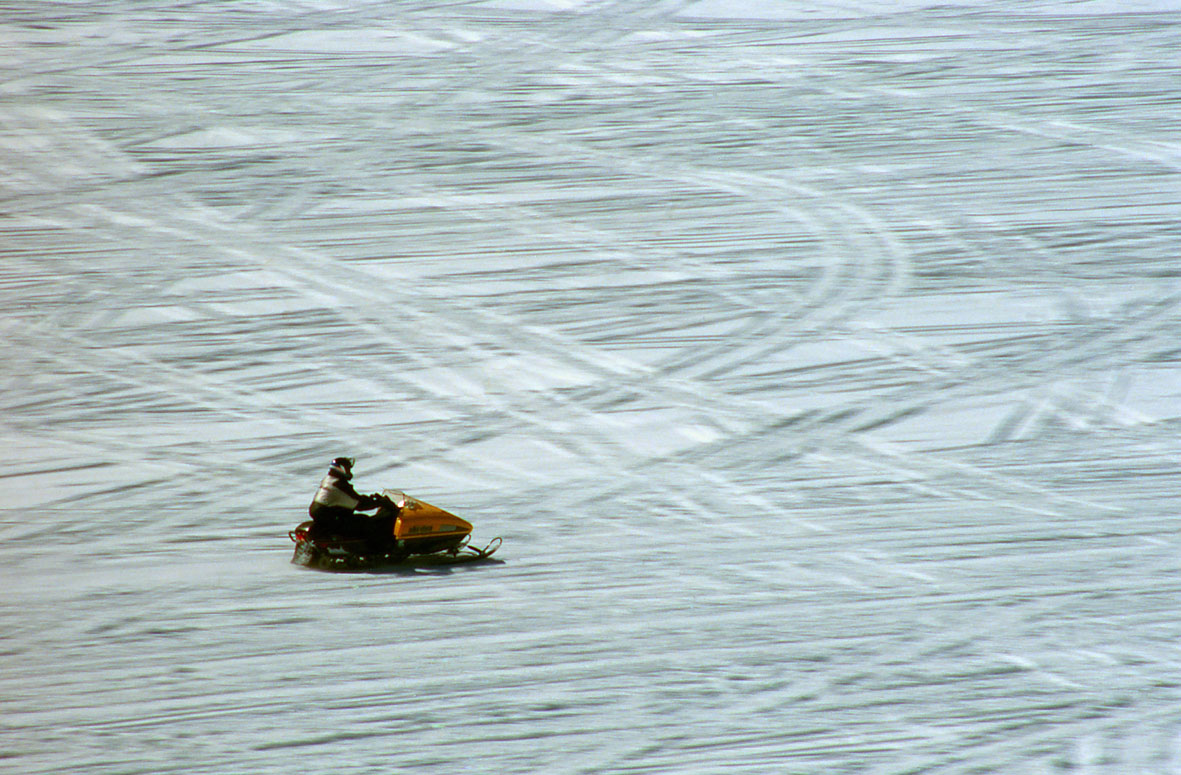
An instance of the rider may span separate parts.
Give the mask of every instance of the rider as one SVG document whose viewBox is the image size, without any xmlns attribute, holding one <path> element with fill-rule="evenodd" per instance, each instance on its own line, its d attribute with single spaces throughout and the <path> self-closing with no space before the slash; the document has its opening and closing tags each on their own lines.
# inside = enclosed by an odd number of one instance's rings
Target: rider
<svg viewBox="0 0 1181 775">
<path fill-rule="evenodd" d="M 359 537 L 363 536 L 374 542 L 381 537 L 383 524 L 378 524 L 377 519 L 387 510 L 383 509 L 374 517 L 355 513 L 393 504 L 381 494 L 367 495 L 358 494 L 350 482 L 354 459 L 345 457 L 337 457 L 331 461 L 329 471 L 322 480 L 309 509 L 309 513 L 314 522 L 313 530 L 325 536 L 333 534 L 349 534 Z"/>
</svg>

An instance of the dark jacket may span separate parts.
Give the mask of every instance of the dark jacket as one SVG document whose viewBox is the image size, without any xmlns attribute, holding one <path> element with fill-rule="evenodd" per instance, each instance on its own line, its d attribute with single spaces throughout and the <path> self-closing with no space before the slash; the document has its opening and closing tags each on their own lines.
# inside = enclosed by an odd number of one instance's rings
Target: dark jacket
<svg viewBox="0 0 1181 775">
<path fill-rule="evenodd" d="M 332 468 L 322 480 L 309 508 L 309 514 L 314 519 L 330 515 L 346 515 L 358 510 L 369 510 L 378 506 L 380 502 L 377 498 L 361 494 L 356 491 L 347 478 Z"/>
</svg>

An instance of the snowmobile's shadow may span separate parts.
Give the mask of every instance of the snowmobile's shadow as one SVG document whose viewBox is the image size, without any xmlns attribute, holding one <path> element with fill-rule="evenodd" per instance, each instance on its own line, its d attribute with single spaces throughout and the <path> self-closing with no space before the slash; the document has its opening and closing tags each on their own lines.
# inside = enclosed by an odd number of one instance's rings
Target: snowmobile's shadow
<svg viewBox="0 0 1181 775">
<path fill-rule="evenodd" d="M 459 569 L 468 570 L 483 566 L 504 566 L 506 561 L 498 558 L 462 556 L 458 559 L 448 556 L 419 556 L 396 561 L 392 560 L 362 564 L 308 564 L 293 560 L 293 564 L 308 570 L 334 574 L 363 575 L 432 576 L 447 576 Z"/>
<path fill-rule="evenodd" d="M 415 558 L 397 563 L 388 563 L 367 568 L 333 569 L 328 572 L 358 575 L 437 576 L 446 576 L 454 574 L 458 570 L 469 571 L 480 567 L 506 565 L 506 560 L 490 558 L 476 559 L 468 561 L 430 561 L 431 558 Z"/>
</svg>

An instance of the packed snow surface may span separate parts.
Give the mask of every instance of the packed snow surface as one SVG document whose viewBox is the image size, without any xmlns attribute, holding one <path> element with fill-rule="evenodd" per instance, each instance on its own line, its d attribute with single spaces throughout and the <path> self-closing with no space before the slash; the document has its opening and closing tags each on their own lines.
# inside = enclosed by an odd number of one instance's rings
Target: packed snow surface
<svg viewBox="0 0 1181 775">
<path fill-rule="evenodd" d="M 1161 774 L 1181 772 L 1181 8 L 1174 2 L 822 2 L 714 0 L 144 3 L 11 3 L 0 14 L 0 433 L 6 455 L 0 520 L 0 767 L 7 773 L 549 773 Z M 385 573 L 325 574 L 292 567 L 287 531 L 300 520 L 330 457 L 355 455 L 359 489 L 400 488 L 473 521 L 477 543 L 504 536 L 497 563 Z"/>
</svg>

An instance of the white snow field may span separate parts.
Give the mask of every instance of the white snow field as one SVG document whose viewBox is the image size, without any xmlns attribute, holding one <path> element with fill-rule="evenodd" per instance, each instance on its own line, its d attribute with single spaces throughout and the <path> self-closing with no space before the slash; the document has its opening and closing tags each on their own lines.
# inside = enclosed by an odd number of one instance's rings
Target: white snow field
<svg viewBox="0 0 1181 775">
<path fill-rule="evenodd" d="M 386 773 L 1016 775 L 1181 774 L 1181 3 L 1099 1 L 494 0 L 256 0 L 171 4 L 101 1 L 9 3 L 0 12 L 0 555 L 0 770 L 7 774 Z M 293 567 L 289 540 L 332 456 L 355 455 L 361 491 L 398 487 L 473 521 L 476 544 L 503 535 L 497 564 L 338 575 Z"/>
</svg>

